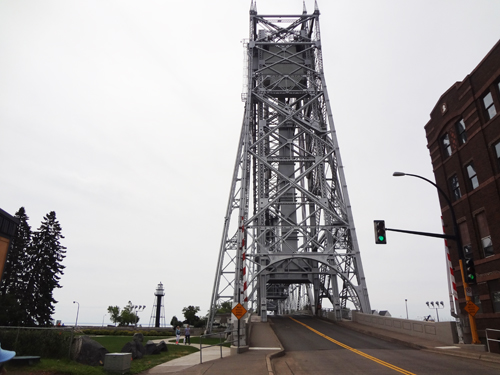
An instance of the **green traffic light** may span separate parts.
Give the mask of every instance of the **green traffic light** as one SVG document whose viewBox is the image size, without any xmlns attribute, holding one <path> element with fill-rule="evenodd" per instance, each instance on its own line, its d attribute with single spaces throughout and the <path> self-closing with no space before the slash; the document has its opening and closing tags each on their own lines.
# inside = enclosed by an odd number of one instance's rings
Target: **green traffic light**
<svg viewBox="0 0 500 375">
<path fill-rule="evenodd" d="M 383 236 L 378 236 L 379 241 L 384 241 L 385 237 Z"/>
</svg>

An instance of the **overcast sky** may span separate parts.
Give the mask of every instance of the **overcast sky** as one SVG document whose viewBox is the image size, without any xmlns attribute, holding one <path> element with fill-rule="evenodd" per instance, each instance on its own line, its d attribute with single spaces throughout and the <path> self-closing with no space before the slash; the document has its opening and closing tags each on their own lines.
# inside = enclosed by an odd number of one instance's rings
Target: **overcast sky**
<svg viewBox="0 0 500 375">
<path fill-rule="evenodd" d="M 62 227 L 67 254 L 61 288 L 54 292 L 57 303 L 54 318 L 74 325 L 79 301 L 79 323 L 109 324 L 108 305 L 125 306 L 128 301 L 148 307 L 139 314 L 142 325 L 150 322 L 157 283 L 165 285 L 165 316 L 168 324 L 174 315 L 181 319 L 183 306 L 197 305 L 204 316 L 209 306 L 243 112 L 241 97 L 243 73 L 243 39 L 248 38 L 250 0 L 173 1 L 81 0 L 0 0 L 0 207 L 12 215 L 24 205 L 34 231 L 47 213 L 54 210 Z M 391 177 L 394 171 L 413 173 L 434 180 L 424 128 L 442 93 L 471 72 L 500 38 L 500 2 L 496 0 L 357 0 L 318 0 L 325 72 L 372 309 L 389 310 L 394 317 L 406 317 L 405 298 L 410 318 L 419 319 L 436 311 L 427 309 L 426 301 L 445 301 L 446 308 L 439 312 L 440 318 L 450 319 L 444 244 L 440 239 L 388 232 L 388 245 L 374 245 L 373 219 L 386 219 L 386 227 L 441 233 L 442 229 L 436 188 L 412 177 Z M 302 0 L 257 0 L 259 14 L 301 14 Z M 305 0 L 309 14 L 314 10 L 314 0 Z"/>
</svg>

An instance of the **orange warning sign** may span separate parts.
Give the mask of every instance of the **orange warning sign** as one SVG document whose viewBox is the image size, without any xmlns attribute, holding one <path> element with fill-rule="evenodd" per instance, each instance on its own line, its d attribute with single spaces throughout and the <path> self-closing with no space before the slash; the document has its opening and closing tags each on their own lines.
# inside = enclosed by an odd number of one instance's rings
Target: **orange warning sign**
<svg viewBox="0 0 500 375">
<path fill-rule="evenodd" d="M 244 306 L 239 303 L 232 309 L 232 313 L 239 321 L 247 312 L 247 311 Z"/>
<path fill-rule="evenodd" d="M 471 301 L 469 301 L 466 305 L 464 309 L 472 316 L 475 316 L 479 309 L 480 308 Z"/>
</svg>

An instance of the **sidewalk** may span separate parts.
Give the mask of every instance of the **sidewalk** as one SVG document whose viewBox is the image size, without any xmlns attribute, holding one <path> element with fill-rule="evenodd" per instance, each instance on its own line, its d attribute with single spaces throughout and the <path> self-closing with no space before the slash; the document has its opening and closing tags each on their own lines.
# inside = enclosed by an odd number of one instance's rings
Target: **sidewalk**
<svg viewBox="0 0 500 375">
<path fill-rule="evenodd" d="M 231 355 L 231 351 L 228 347 L 223 347 L 223 358 L 220 358 L 220 347 L 213 347 L 202 349 L 202 359 L 203 363 L 200 364 L 200 353 L 198 352 L 173 360 L 157 366 L 143 373 L 144 374 L 167 374 L 178 373 L 184 375 L 232 375 L 237 374 L 268 375 L 273 374 L 271 363 L 271 357 L 282 353 L 282 347 L 270 324 L 257 321 L 253 321 L 252 325 L 248 351 L 239 354 Z M 191 346 L 199 347 L 198 343 Z"/>
</svg>

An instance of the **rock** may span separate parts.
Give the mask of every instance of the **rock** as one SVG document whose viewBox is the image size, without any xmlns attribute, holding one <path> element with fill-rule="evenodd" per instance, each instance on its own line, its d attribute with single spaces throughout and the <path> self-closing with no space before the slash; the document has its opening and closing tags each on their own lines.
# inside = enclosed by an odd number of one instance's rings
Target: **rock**
<svg viewBox="0 0 500 375">
<path fill-rule="evenodd" d="M 167 344 L 163 341 L 157 344 L 156 344 L 151 340 L 147 342 L 146 347 L 146 354 L 148 355 L 155 354 L 159 354 L 163 351 L 168 351 L 168 349 Z"/>
<path fill-rule="evenodd" d="M 92 366 L 103 365 L 105 356 L 109 351 L 96 341 L 91 339 L 87 336 L 80 336 L 75 338 L 74 338 L 72 346 L 72 358 L 76 361 L 83 364 Z"/>
<path fill-rule="evenodd" d="M 146 349 L 145 348 L 142 344 L 141 342 L 134 340 L 125 344 L 121 351 L 123 353 L 131 353 L 132 355 L 132 359 L 139 359 L 143 357 L 146 353 Z"/>
<path fill-rule="evenodd" d="M 144 340 L 144 337 L 142 333 L 135 333 L 133 336 L 133 340 L 136 341 L 140 342 L 141 344 Z"/>
<path fill-rule="evenodd" d="M 168 347 L 166 343 L 163 340 L 158 344 L 157 345 L 160 349 L 161 352 L 166 352 L 168 351 Z"/>
<path fill-rule="evenodd" d="M 148 342 L 146 345 L 146 354 L 149 355 L 156 355 L 160 354 L 160 350 L 156 344 L 152 342 Z"/>
</svg>

